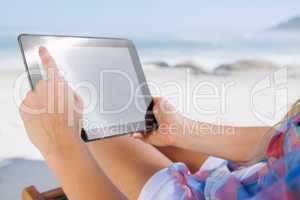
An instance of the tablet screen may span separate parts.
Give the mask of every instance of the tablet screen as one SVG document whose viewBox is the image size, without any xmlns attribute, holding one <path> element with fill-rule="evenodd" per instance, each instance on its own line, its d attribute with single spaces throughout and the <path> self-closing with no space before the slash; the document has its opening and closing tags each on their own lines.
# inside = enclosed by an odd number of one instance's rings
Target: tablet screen
<svg viewBox="0 0 300 200">
<path fill-rule="evenodd" d="M 84 104 L 83 127 L 88 134 L 89 139 L 108 137 L 136 130 L 143 130 L 144 128 L 145 115 L 149 105 L 145 100 L 145 95 L 144 91 L 145 83 L 140 82 L 133 60 L 132 55 L 129 48 L 122 46 L 110 46 L 68 45 L 61 43 L 53 43 L 49 42 L 43 44 L 49 51 L 55 60 L 58 68 L 63 76 L 82 99 Z M 40 69 L 42 69 L 38 54 L 38 49 L 41 45 L 33 48 L 32 54 L 25 54 L 26 60 L 32 60 L 37 59 L 36 62 Z"/>
</svg>

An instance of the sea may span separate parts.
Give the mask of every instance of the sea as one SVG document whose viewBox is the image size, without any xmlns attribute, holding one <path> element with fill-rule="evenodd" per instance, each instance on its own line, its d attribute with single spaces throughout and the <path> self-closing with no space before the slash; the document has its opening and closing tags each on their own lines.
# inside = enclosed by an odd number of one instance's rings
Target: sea
<svg viewBox="0 0 300 200">
<path fill-rule="evenodd" d="M 182 39 L 151 37 L 146 38 L 125 36 L 124 37 L 132 40 L 135 44 L 142 62 L 146 65 L 150 63 L 154 65 L 159 64 L 163 64 L 171 67 L 181 63 L 193 63 L 193 66 L 198 67 L 206 71 L 212 71 L 220 66 L 231 64 L 241 61 L 266 61 L 275 65 L 273 66 L 298 67 L 300 64 L 300 32 L 269 32 L 266 31 L 253 34 L 242 35 L 220 38 L 196 38 L 190 39 L 188 38 Z M 19 69 L 22 60 L 17 40 L 17 34 L 0 34 L 0 70 Z M 101 35 L 94 34 L 89 36 L 101 37 Z"/>
</svg>

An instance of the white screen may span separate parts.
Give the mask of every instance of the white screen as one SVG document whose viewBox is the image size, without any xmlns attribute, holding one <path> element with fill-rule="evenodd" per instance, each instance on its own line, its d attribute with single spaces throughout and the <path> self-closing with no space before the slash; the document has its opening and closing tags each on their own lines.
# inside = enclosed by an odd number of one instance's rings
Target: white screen
<svg viewBox="0 0 300 200">
<path fill-rule="evenodd" d="M 85 107 L 84 122 L 84 128 L 87 132 L 92 131 L 99 127 L 104 128 L 114 125 L 116 126 L 131 123 L 144 121 L 147 108 L 144 98 L 141 98 L 142 94 L 137 76 L 128 48 L 122 47 L 70 47 L 66 48 L 46 46 L 55 59 L 58 67 L 62 72 L 65 78 L 79 95 L 82 99 Z"/>
</svg>

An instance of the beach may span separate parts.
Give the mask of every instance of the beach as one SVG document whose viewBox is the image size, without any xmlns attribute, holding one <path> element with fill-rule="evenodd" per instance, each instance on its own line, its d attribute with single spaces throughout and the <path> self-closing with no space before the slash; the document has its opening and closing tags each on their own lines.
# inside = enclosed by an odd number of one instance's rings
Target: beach
<svg viewBox="0 0 300 200">
<path fill-rule="evenodd" d="M 41 64 L 38 55 L 39 42 L 48 49 L 58 64 L 72 70 L 62 75 L 68 80 L 68 75 L 80 74 L 84 83 L 79 85 L 80 89 L 89 89 L 93 87 L 101 91 L 93 91 L 98 99 L 94 101 L 91 91 L 77 92 L 87 99 L 91 97 L 89 104 L 95 103 L 100 110 L 107 98 L 109 102 L 108 107 L 120 104 L 116 100 L 134 97 L 141 99 L 139 93 L 128 94 L 128 90 L 111 85 L 120 80 L 106 74 L 103 79 L 109 80 L 107 85 L 97 79 L 96 67 L 109 70 L 122 69 L 140 75 L 140 71 L 128 70 L 128 66 L 136 64 L 136 59 L 129 60 L 135 53 L 131 51 L 127 52 L 125 61 L 126 46 L 113 45 L 110 40 L 133 42 L 129 49 L 136 49 L 152 96 L 159 96 L 167 100 L 180 112 L 185 116 L 196 121 L 222 125 L 249 127 L 261 126 L 270 127 L 280 122 L 294 102 L 300 99 L 300 1 L 291 0 L 279 1 L 236 1 L 232 0 L 220 1 L 101 1 L 97 0 L 77 1 L 45 1 L 41 3 L 30 1 L 1 1 L 0 24 L 0 200 L 20 200 L 24 188 L 33 185 L 40 191 L 46 191 L 59 187 L 59 182 L 48 168 L 41 154 L 28 137 L 19 113 L 19 107 L 27 92 L 31 89 L 20 49 L 20 44 L 29 51 L 26 57 L 32 57 L 28 64 Z M 95 48 L 101 43 L 72 41 L 65 43 L 58 39 L 54 42 L 46 38 L 33 40 L 29 42 L 23 41 L 21 35 L 36 35 L 98 38 L 104 39 L 102 49 Z M 225 129 L 221 126 L 216 130 L 204 123 L 203 127 L 190 127 L 200 129 L 201 134 L 215 135 L 224 134 L 235 135 L 232 131 L 241 129 Z M 88 114 L 96 119 L 96 123 L 90 121 L 84 116 L 84 122 L 93 128 L 101 126 L 109 121 L 93 112 Z M 290 180 L 285 181 L 284 186 L 289 187 L 297 176 L 290 171 L 280 169 Z M 137 121 L 131 115 L 124 112 L 122 117 L 114 113 L 120 122 Z M 264 192 L 272 194 L 274 188 L 280 189 L 273 180 L 267 180 L 268 186 Z M 216 194 L 208 179 L 205 189 L 205 197 Z M 87 50 L 99 62 L 92 62 L 92 58 L 83 56 L 82 48 Z M 229 182 L 229 190 L 219 192 L 225 195 L 236 191 Z M 246 173 L 242 172 L 243 178 L 256 170 L 256 165 Z M 299 193 L 294 187 L 288 191 L 290 196 Z M 74 50 L 73 54 L 62 55 L 61 52 L 70 50 L 69 47 Z M 250 196 L 262 192 L 256 189 L 248 191 Z M 119 48 L 124 54 L 119 54 L 112 48 Z M 128 185 L 135 185 L 133 179 L 127 181 Z M 238 197 L 243 198 L 244 193 L 238 190 Z M 100 95 L 105 93 L 105 87 L 110 95 Z M 124 111 L 132 111 L 129 105 Z M 237 149 L 246 149 L 236 144 Z M 143 108 L 147 108 L 148 104 L 142 104 Z M 114 51 L 110 53 L 106 47 Z M 71 82 L 70 87 L 76 87 Z M 88 71 L 92 67 L 95 71 Z M 84 66 L 82 71 L 81 60 Z"/>
<path fill-rule="evenodd" d="M 178 59 L 167 65 L 154 61 L 150 63 L 149 60 L 142 59 L 144 72 L 151 91 L 153 96 L 161 96 L 166 98 L 181 111 L 185 115 L 196 120 L 214 123 L 243 126 L 271 125 L 276 123 L 284 114 L 285 110 L 282 106 L 291 104 L 300 97 L 299 85 L 300 81 L 299 72 L 299 68 L 269 67 L 257 69 L 251 61 L 246 63 L 248 67 L 245 67 L 245 62 L 238 62 L 233 66 L 229 67 L 224 66 L 224 71 L 220 75 L 203 69 L 195 70 L 195 64 L 191 65 L 192 61 L 178 64 Z M 24 68 L 21 58 L 16 59 L 4 59 L 0 64 L 0 66 L 7 66 L 0 70 L 1 75 L 0 84 L 1 91 L 0 96 L 0 144 L 1 148 L 0 155 L 0 189 L 1 199 L 20 199 L 21 192 L 23 188 L 30 185 L 35 185 L 40 191 L 51 189 L 58 186 L 58 183 L 51 172 L 47 168 L 39 152 L 29 141 L 18 113 L 18 104 L 22 98 L 16 98 L 16 91 L 15 87 L 20 83 L 20 77 L 24 76 Z M 21 94 L 25 94 L 29 87 L 27 80 L 23 78 Z M 293 70 L 291 75 L 288 70 Z M 13 67 L 6 67 L 11 64 Z"/>
</svg>

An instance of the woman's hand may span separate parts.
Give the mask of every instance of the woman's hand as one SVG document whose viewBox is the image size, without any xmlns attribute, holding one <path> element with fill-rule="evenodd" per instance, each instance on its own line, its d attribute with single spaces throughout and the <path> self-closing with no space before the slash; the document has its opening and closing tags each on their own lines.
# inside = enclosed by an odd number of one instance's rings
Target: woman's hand
<svg viewBox="0 0 300 200">
<path fill-rule="evenodd" d="M 20 108 L 20 112 L 28 135 L 32 142 L 40 151 L 43 155 L 48 165 L 58 179 L 64 191 L 69 199 L 83 200 L 87 199 L 91 200 L 106 199 L 119 200 L 125 198 L 110 181 L 98 165 L 80 138 L 81 128 L 81 115 L 83 108 L 82 102 L 79 97 L 75 94 L 65 81 L 61 79 L 53 59 L 45 48 L 40 48 L 39 52 L 43 65 L 48 76 L 48 81 L 40 80 L 34 90 L 28 93 Z"/>
<path fill-rule="evenodd" d="M 51 155 L 62 155 L 68 152 L 71 152 L 75 145 L 80 143 L 81 119 L 82 107 L 82 102 L 79 97 L 75 94 L 65 81 L 60 76 L 53 59 L 45 47 L 41 47 L 39 50 L 39 54 L 44 68 L 47 73 L 48 80 L 39 80 L 34 90 L 29 92 L 20 107 L 20 113 L 28 135 L 31 141 L 40 151 L 44 157 Z"/>
<path fill-rule="evenodd" d="M 159 127 L 158 129 L 149 134 L 135 133 L 132 136 L 137 139 L 140 139 L 145 142 L 157 146 L 175 146 L 176 142 L 177 135 L 184 134 L 185 128 L 186 123 L 190 123 L 190 120 L 181 115 L 167 100 L 157 97 L 153 98 L 154 103 L 153 110 L 155 117 L 158 123 Z"/>
</svg>

